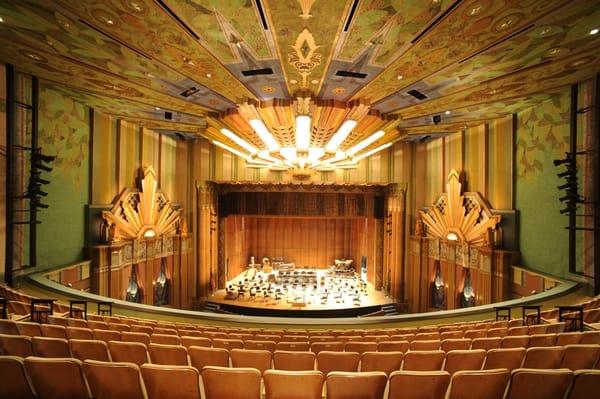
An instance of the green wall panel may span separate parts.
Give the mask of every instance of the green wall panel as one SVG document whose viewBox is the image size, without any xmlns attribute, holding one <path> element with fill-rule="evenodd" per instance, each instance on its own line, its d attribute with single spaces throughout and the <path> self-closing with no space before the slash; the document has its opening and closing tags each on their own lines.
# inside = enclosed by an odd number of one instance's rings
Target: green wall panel
<svg viewBox="0 0 600 399">
<path fill-rule="evenodd" d="M 560 193 L 557 188 L 563 181 L 555 175 L 563 169 L 553 166 L 553 159 L 562 158 L 568 149 L 570 93 L 566 90 L 535 107 L 527 109 L 518 114 L 518 122 L 516 144 L 516 207 L 520 214 L 520 249 L 522 257 L 521 263 L 525 266 L 559 276 L 565 276 L 568 272 L 568 231 L 563 228 L 568 224 L 567 216 L 560 214 L 559 210 L 565 207 L 558 200 Z"/>
<path fill-rule="evenodd" d="M 39 213 L 39 219 L 43 222 L 38 227 L 38 266 L 44 268 L 67 264 L 81 260 L 84 243 L 84 209 L 89 200 L 89 108 L 53 90 L 42 86 L 40 93 L 40 105 L 39 116 L 40 120 L 39 143 L 46 154 L 56 155 L 57 159 L 52 164 L 53 172 L 43 172 L 43 177 L 52 182 L 44 189 L 49 195 L 42 200 L 50 206 Z"/>
</svg>

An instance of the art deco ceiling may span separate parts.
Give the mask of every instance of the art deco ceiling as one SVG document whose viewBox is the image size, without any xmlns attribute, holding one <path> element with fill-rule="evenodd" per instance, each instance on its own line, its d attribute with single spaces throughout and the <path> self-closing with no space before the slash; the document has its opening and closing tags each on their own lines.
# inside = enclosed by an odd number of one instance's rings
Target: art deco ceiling
<svg viewBox="0 0 600 399">
<path fill-rule="evenodd" d="M 293 125 L 300 102 L 312 116 L 311 145 L 324 145 L 344 120 L 353 117 L 359 123 L 340 148 L 346 149 L 380 129 L 386 132 L 373 146 L 415 134 L 455 131 L 480 121 L 505 115 L 542 101 L 557 88 L 592 77 L 600 68 L 600 34 L 589 33 L 600 26 L 600 0 L 226 0 L 3 0 L 0 4 L 0 60 L 43 78 L 55 87 L 103 111 L 161 131 L 200 135 L 236 146 L 219 131 L 225 126 L 258 148 L 265 148 L 247 122 L 254 117 L 262 119 L 283 147 L 294 145 Z M 439 125 L 432 124 L 432 115 L 442 115 Z M 426 97 L 419 99 L 410 94 L 414 89 Z"/>
</svg>

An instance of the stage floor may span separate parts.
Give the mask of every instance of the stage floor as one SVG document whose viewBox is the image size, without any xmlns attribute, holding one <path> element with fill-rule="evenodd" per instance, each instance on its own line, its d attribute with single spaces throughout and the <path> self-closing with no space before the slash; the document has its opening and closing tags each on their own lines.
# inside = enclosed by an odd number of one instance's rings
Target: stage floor
<svg viewBox="0 0 600 399">
<path fill-rule="evenodd" d="M 227 282 L 226 286 L 233 292 L 237 294 L 238 288 L 243 286 L 244 295 L 231 300 L 232 295 L 228 295 L 226 289 L 216 290 L 208 301 L 236 309 L 245 308 L 271 310 L 286 310 L 298 313 L 305 311 L 309 313 L 316 311 L 355 310 L 363 309 L 367 312 L 379 310 L 381 305 L 386 305 L 394 302 L 381 291 L 376 290 L 370 282 L 362 283 L 357 275 L 345 277 L 334 275 L 327 269 L 295 269 L 296 274 L 282 273 L 275 271 L 268 273 L 257 271 L 252 279 L 253 270 L 248 271 Z M 248 287 L 262 287 L 254 296 L 250 296 Z M 269 283 L 269 274 L 273 274 L 272 280 L 277 280 Z M 278 291 L 280 297 L 276 299 L 274 293 Z M 269 295 L 265 298 L 264 291 L 270 291 Z"/>
</svg>

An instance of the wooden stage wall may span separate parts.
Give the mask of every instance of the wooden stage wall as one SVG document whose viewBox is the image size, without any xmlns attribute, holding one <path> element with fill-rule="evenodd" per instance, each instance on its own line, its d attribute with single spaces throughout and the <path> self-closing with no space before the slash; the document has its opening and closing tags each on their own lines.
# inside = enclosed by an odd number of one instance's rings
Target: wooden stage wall
<svg viewBox="0 0 600 399">
<path fill-rule="evenodd" d="M 249 262 L 250 256 L 254 256 L 256 262 L 260 263 L 263 257 L 276 258 L 283 258 L 285 262 L 293 262 L 300 267 L 308 266 L 322 268 L 331 265 L 336 258 L 354 258 L 355 266 L 359 268 L 361 256 L 365 255 L 368 259 L 368 280 L 374 280 L 377 251 L 377 241 L 382 239 L 378 231 L 381 221 L 371 217 L 324 217 L 228 215 L 225 222 L 225 255 L 228 266 L 226 279 L 229 280 L 242 272 Z"/>
</svg>

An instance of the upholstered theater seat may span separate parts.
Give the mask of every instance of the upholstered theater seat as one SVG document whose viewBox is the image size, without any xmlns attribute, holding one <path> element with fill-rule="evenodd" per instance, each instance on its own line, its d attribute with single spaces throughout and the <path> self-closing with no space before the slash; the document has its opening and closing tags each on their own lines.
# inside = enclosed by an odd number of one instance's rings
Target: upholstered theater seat
<svg viewBox="0 0 600 399">
<path fill-rule="evenodd" d="M 268 351 L 264 350 L 233 349 L 230 352 L 231 363 L 232 367 L 239 368 L 254 368 L 259 370 L 263 374 L 266 370 L 271 368 L 272 362 L 272 353 Z"/>
<path fill-rule="evenodd" d="M 157 344 L 152 343 L 148 347 L 148 353 L 152 364 L 167 365 L 188 366 L 188 354 L 186 348 L 182 346 Z"/>
<path fill-rule="evenodd" d="M 541 370 L 543 369 L 527 369 L 521 368 L 512 371 L 511 378 L 505 398 L 508 399 L 563 399 L 566 392 L 573 379 L 573 372 L 567 369 Z"/>
<path fill-rule="evenodd" d="M 109 361 L 111 360 L 107 344 L 103 341 L 97 340 L 85 340 L 71 339 L 69 342 L 69 346 L 73 357 L 83 361 L 86 360 Z"/>
<path fill-rule="evenodd" d="M 90 398 L 90 394 L 87 383 L 84 377 L 81 360 L 69 358 L 49 358 L 29 357 L 24 360 L 26 369 L 35 391 L 40 399 L 85 399 Z"/>
<path fill-rule="evenodd" d="M 387 382 L 387 375 L 382 372 L 344 372 L 334 371 L 327 374 L 326 381 L 327 399 L 383 399 L 384 394 Z"/>
<path fill-rule="evenodd" d="M 33 337 L 32 340 L 33 351 L 35 356 L 49 358 L 67 358 L 72 356 L 69 346 L 69 342 L 65 339 L 58 338 L 40 337 Z"/>
<path fill-rule="evenodd" d="M 138 366 L 132 363 L 110 362 L 104 362 L 92 360 L 87 360 L 83 362 L 83 368 L 93 399 L 146 399 L 145 389 L 142 382 L 140 370 Z"/>
<path fill-rule="evenodd" d="M 450 373 L 443 371 L 394 371 L 389 378 L 389 388 L 388 399 L 430 399 L 443 398 L 448 386 L 450 382 Z"/>
<path fill-rule="evenodd" d="M 261 374 L 257 369 L 249 368 L 227 368 L 207 366 L 201 370 L 201 375 L 206 399 L 261 399 L 261 394 L 260 390 L 261 384 Z"/>
<path fill-rule="evenodd" d="M 276 350 L 273 355 L 273 361 L 274 369 L 289 371 L 301 371 L 314 370 L 316 357 L 315 353 L 308 351 L 280 351 Z"/>
<path fill-rule="evenodd" d="M 266 370 L 263 375 L 265 390 L 265 399 L 321 399 L 324 380 L 323 374 L 319 371 L 314 370 L 310 371 L 294 371 L 272 370 Z"/>
<path fill-rule="evenodd" d="M 25 369 L 24 361 L 21 357 L 13 356 L 0 356 L 0 374 L 2 381 L 0 384 L 0 398 L 13 399 L 34 399 L 35 397 L 31 383 Z"/>
<path fill-rule="evenodd" d="M 135 364 L 139 366 L 149 362 L 149 358 L 146 345 L 138 342 L 109 341 L 108 346 L 112 361 L 117 362 L 126 362 Z"/>
<path fill-rule="evenodd" d="M 492 349 L 488 350 L 484 364 L 482 369 L 494 369 L 505 368 L 511 371 L 515 369 L 520 368 L 526 353 L 526 348 L 500 348 L 498 349 Z"/>
<path fill-rule="evenodd" d="M 440 350 L 436 350 L 432 351 L 410 351 L 405 354 L 403 363 L 402 370 L 417 371 L 432 371 L 441 370 L 446 354 Z"/>
<path fill-rule="evenodd" d="M 469 370 L 457 371 L 452 377 L 449 389 L 445 398 L 448 399 L 503 399 L 506 388 L 511 375 L 509 370 L 505 369 L 494 369 L 490 370 Z"/>
<path fill-rule="evenodd" d="M 229 350 L 222 348 L 212 348 L 191 346 L 188 350 L 189 358 L 190 356 L 191 365 L 199 370 L 206 366 L 229 367 L 230 359 Z"/>
<path fill-rule="evenodd" d="M 200 377 L 197 369 L 189 366 L 176 366 L 149 364 L 145 364 L 140 367 L 148 399 L 164 399 L 168 398 L 189 399 L 201 399 L 200 386 Z"/>
<path fill-rule="evenodd" d="M 357 372 L 360 359 L 360 354 L 356 352 L 339 352 L 321 351 L 317 356 L 317 369 L 323 373 L 325 377 L 331 372 L 335 371 L 348 372 Z"/>
<path fill-rule="evenodd" d="M 360 366 L 360 372 L 366 372 L 377 371 L 386 373 L 387 376 L 393 372 L 401 369 L 402 362 L 404 355 L 402 352 L 366 352 L 361 355 Z"/>
</svg>

